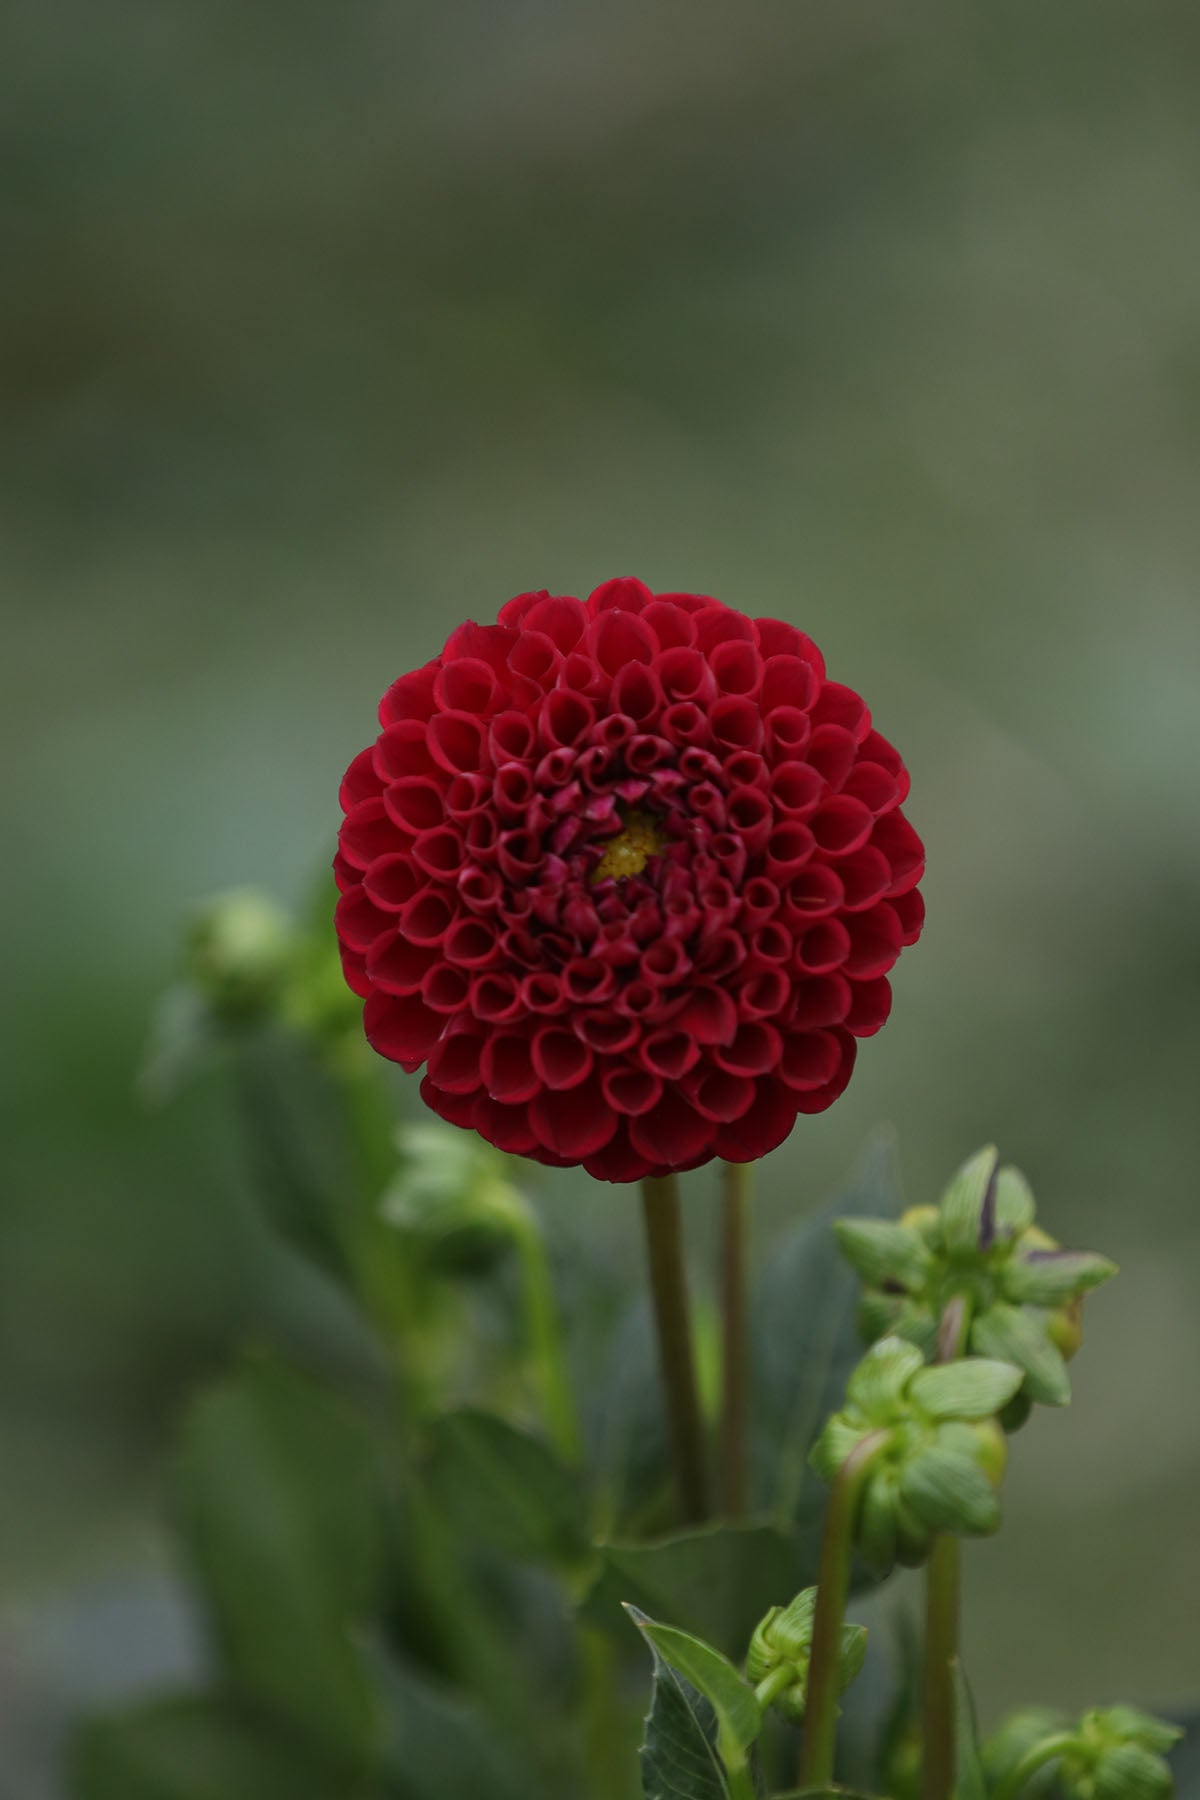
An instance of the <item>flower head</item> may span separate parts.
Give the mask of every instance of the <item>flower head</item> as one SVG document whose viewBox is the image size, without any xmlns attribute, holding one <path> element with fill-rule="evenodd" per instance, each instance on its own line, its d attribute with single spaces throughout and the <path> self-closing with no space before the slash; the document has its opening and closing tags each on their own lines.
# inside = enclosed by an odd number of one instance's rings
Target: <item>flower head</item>
<svg viewBox="0 0 1200 1800">
<path fill-rule="evenodd" d="M 616 580 L 581 600 L 528 592 L 507 603 L 493 626 L 460 625 L 436 659 L 392 684 L 380 706 L 381 736 L 353 761 L 343 783 L 337 927 L 348 982 L 365 1000 L 365 1030 L 375 1048 L 410 1071 L 428 1065 L 421 1092 L 434 1111 L 507 1151 L 619 1182 L 764 1154 L 786 1138 L 798 1114 L 827 1108 L 848 1083 L 858 1038 L 877 1032 L 890 1010 L 889 968 L 921 931 L 922 844 L 900 810 L 909 782 L 900 756 L 874 729 L 860 696 L 829 679 L 815 644 L 786 623 L 748 618 L 705 596 L 654 593 L 635 580 Z"/>
</svg>

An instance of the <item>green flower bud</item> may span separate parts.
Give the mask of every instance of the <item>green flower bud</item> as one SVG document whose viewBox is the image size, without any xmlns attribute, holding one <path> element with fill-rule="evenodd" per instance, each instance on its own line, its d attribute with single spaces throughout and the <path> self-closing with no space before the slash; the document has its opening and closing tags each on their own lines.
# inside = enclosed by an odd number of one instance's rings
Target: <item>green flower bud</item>
<svg viewBox="0 0 1200 1800">
<path fill-rule="evenodd" d="M 873 1565 L 885 1570 L 897 1561 L 913 1565 L 924 1561 L 937 1532 L 981 1534 L 995 1530 L 1000 1520 L 997 1493 L 1007 1455 L 1005 1438 L 993 1415 L 1013 1398 L 1021 1384 L 1023 1371 L 1013 1364 L 974 1358 L 929 1368 L 916 1347 L 895 1336 L 881 1339 L 866 1354 L 849 1379 L 844 1408 L 829 1419 L 810 1456 L 811 1467 L 831 1481 L 849 1455 L 865 1438 L 883 1432 L 886 1440 L 876 1448 L 864 1478 L 857 1521 L 858 1542 L 863 1555 Z"/>
<path fill-rule="evenodd" d="M 811 1586 L 798 1594 L 786 1608 L 772 1607 L 756 1627 L 746 1658 L 746 1677 L 754 1686 L 761 1705 L 773 1707 L 793 1725 L 802 1719 L 813 1631 L 817 1589 Z M 866 1654 L 867 1634 L 865 1627 L 849 1624 L 843 1626 L 838 1671 L 838 1690 L 843 1693 L 860 1671 Z"/>
<path fill-rule="evenodd" d="M 1001 1788 L 1003 1783 L 1013 1776 L 1027 1755 L 1041 1744 L 1072 1729 L 1070 1716 L 1048 1707 L 1023 1708 L 1011 1715 L 980 1744 L 980 1759 L 989 1793 Z M 1020 1790 L 1022 1797 L 1044 1794 L 1054 1788 L 1055 1778 L 1052 1767 L 1044 1766 L 1042 1770 L 1034 1772 Z"/>
<path fill-rule="evenodd" d="M 1009 1800 L 1032 1800 L 1032 1796 L 1053 1793 L 1067 1800 L 1166 1800 L 1174 1791 L 1172 1775 L 1164 1757 L 1183 1734 L 1178 1729 L 1133 1708 L 1121 1706 L 1087 1712 L 1075 1726 L 1056 1715 L 1031 1711 L 1016 1715 L 985 1743 L 980 1754 L 991 1790 Z"/>
<path fill-rule="evenodd" d="M 253 889 L 240 889 L 215 898 L 194 919 L 185 943 L 185 971 L 192 984 L 207 999 L 215 1015 L 233 1023 L 249 1022 L 269 1011 L 282 992 L 296 952 L 297 932 L 287 913 L 265 894 Z"/>
<path fill-rule="evenodd" d="M 1023 1400 L 1010 1402 L 1003 1412 L 1014 1430 L 1023 1421 L 1032 1402 L 1062 1406 L 1070 1398 L 1065 1363 L 1079 1346 L 1081 1296 L 1112 1276 L 1115 1265 L 1099 1254 L 1064 1250 L 1034 1222 L 1034 1200 L 1024 1176 L 1011 1167 L 997 1168 L 995 1150 L 989 1147 L 969 1159 L 950 1182 L 939 1206 L 910 1207 L 898 1221 L 850 1218 L 838 1221 L 834 1227 L 843 1253 L 865 1282 L 859 1313 L 860 1333 L 869 1344 L 887 1335 L 905 1339 L 930 1356 L 947 1306 L 957 1298 L 966 1304 L 971 1320 L 967 1347 L 977 1354 L 1015 1363 L 1024 1370 Z"/>
<path fill-rule="evenodd" d="M 531 1214 L 523 1197 L 507 1179 L 503 1157 L 475 1136 L 445 1126 L 421 1123 L 402 1127 L 396 1136 L 401 1157 L 398 1172 L 381 1200 L 381 1213 L 386 1222 L 406 1235 L 434 1265 L 448 1272 L 467 1274 L 487 1267 L 509 1247 L 518 1231 L 529 1228 Z"/>
</svg>

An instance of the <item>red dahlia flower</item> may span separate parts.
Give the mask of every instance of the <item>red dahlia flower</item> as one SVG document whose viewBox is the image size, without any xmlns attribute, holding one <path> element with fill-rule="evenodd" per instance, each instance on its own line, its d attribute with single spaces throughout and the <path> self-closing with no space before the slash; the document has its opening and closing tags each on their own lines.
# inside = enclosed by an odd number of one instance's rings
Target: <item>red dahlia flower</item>
<svg viewBox="0 0 1200 1800">
<path fill-rule="evenodd" d="M 909 789 L 906 769 L 853 690 L 830 681 L 813 642 L 785 622 L 750 619 L 706 596 L 654 593 L 636 580 L 615 580 L 582 601 L 541 592 L 511 599 L 492 626 L 463 623 L 432 662 L 394 682 L 380 704 L 381 736 L 353 761 L 343 782 L 336 925 L 348 982 L 365 1000 L 365 1033 L 376 1050 L 411 1071 L 427 1062 L 421 1094 L 434 1111 L 508 1151 L 619 1182 L 688 1169 L 715 1157 L 753 1161 L 783 1141 L 798 1115 L 827 1108 L 849 1082 L 858 1038 L 877 1032 L 890 1011 L 889 968 L 921 931 L 923 846 L 899 808 Z"/>
</svg>

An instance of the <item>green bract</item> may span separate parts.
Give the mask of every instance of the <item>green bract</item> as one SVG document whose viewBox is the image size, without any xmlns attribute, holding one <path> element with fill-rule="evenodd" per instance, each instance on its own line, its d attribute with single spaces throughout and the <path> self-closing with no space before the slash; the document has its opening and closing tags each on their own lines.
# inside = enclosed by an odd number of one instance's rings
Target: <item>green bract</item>
<svg viewBox="0 0 1200 1800">
<path fill-rule="evenodd" d="M 761 1704 L 773 1706 L 788 1722 L 797 1723 L 803 1718 L 817 1591 L 814 1586 L 801 1591 L 786 1607 L 772 1607 L 756 1627 L 746 1658 L 746 1677 L 754 1686 Z M 845 1690 L 861 1670 L 866 1653 L 867 1633 L 863 1626 L 848 1624 L 842 1627 L 838 1677 L 839 1692 Z"/>
<path fill-rule="evenodd" d="M 997 1492 L 1006 1461 L 1005 1439 L 993 1415 L 1016 1395 L 1024 1372 L 1011 1363 L 979 1357 L 928 1368 L 918 1347 L 894 1335 L 875 1343 L 850 1377 L 844 1408 L 830 1419 L 811 1452 L 811 1466 L 831 1481 L 851 1451 L 873 1434 L 885 1433 L 866 1474 L 858 1520 L 858 1544 L 867 1561 L 885 1570 L 897 1561 L 915 1566 L 925 1560 L 935 1533 L 987 1534 L 1000 1523 Z"/>
<path fill-rule="evenodd" d="M 1071 1395 L 1065 1362 L 1079 1345 L 1081 1297 L 1116 1272 L 1108 1258 L 1089 1252 L 1064 1251 L 1034 1224 L 1034 1199 L 1025 1178 L 1015 1169 L 998 1167 L 996 1149 L 988 1147 L 968 1160 L 951 1180 L 938 1206 L 914 1207 L 898 1221 L 850 1217 L 834 1224 L 840 1247 L 865 1284 L 860 1311 L 860 1326 L 868 1342 L 886 1335 L 899 1336 L 930 1355 L 947 1305 L 960 1296 L 969 1308 L 968 1350 L 1017 1365 L 1025 1377 L 1002 1422 L 1011 1430 L 1024 1421 L 1032 1402 L 1063 1406 Z"/>
</svg>

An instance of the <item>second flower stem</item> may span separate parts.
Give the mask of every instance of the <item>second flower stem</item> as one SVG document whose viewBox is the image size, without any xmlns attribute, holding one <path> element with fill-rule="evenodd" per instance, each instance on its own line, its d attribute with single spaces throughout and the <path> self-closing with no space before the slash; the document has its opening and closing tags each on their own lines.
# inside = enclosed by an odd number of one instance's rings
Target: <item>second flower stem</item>
<svg viewBox="0 0 1200 1800">
<path fill-rule="evenodd" d="M 649 1270 L 669 1439 L 680 1510 L 687 1523 L 702 1523 L 708 1516 L 708 1489 L 703 1425 L 696 1380 L 678 1183 L 674 1176 L 645 1179 L 642 1183 L 642 1200 Z"/>
<path fill-rule="evenodd" d="M 746 1514 L 748 1495 L 747 1445 L 749 1370 L 747 1315 L 747 1278 L 749 1223 L 753 1164 L 724 1164 L 722 1170 L 721 1217 L 721 1299 L 723 1334 L 721 1445 L 721 1506 L 726 1516 L 735 1519 Z"/>
<path fill-rule="evenodd" d="M 958 1539 L 948 1533 L 935 1536 L 925 1575 L 924 1680 L 922 1702 L 923 1727 L 922 1788 L 923 1800 L 950 1800 L 954 1786 L 957 1762 L 952 1665 L 958 1652 L 960 1608 L 961 1560 Z"/>
<path fill-rule="evenodd" d="M 950 1800 L 956 1779 L 957 1747 L 952 1667 L 959 1650 L 961 1595 L 961 1554 L 958 1539 L 949 1533 L 935 1536 L 925 1574 L 925 1625 L 922 1690 L 922 1800 Z M 966 1298 L 959 1295 L 948 1303 L 940 1321 L 935 1354 L 938 1363 L 955 1362 L 965 1351 L 971 1316 Z"/>
<path fill-rule="evenodd" d="M 826 1513 L 819 1564 L 818 1588 L 805 1696 L 803 1757 L 800 1777 L 805 1787 L 826 1787 L 833 1779 L 838 1704 L 840 1654 L 856 1518 L 864 1484 L 874 1459 L 890 1443 L 890 1433 L 880 1429 L 863 1437 L 847 1456 L 835 1477 Z"/>
</svg>

